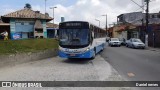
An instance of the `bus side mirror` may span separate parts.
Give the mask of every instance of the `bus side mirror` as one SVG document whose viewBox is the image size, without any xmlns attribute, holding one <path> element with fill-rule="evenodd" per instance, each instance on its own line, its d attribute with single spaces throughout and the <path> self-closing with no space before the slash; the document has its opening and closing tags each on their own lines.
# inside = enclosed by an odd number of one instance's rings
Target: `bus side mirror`
<svg viewBox="0 0 160 90">
<path fill-rule="evenodd" d="M 94 38 L 94 32 L 92 32 L 92 38 Z"/>
<path fill-rule="evenodd" d="M 90 37 L 90 44 L 92 44 L 94 37 L 94 32 L 91 32 L 90 35 L 91 39 Z"/>
</svg>

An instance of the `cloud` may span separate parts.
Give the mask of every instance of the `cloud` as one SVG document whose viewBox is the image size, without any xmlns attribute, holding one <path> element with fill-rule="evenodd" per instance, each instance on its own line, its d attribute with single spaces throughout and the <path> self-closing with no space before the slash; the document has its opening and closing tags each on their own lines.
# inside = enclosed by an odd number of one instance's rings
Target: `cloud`
<svg viewBox="0 0 160 90">
<path fill-rule="evenodd" d="M 160 0 L 152 0 L 152 2 L 150 4 L 150 11 L 151 13 L 160 12 L 160 7 L 159 3 L 160 5 Z"/>
<path fill-rule="evenodd" d="M 1 5 L 0 16 L 3 15 L 4 15 L 13 11 L 15 10 L 11 8 L 10 5 L 6 4 L 8 5 Z"/>
<path fill-rule="evenodd" d="M 56 5 L 59 6 L 55 12 L 56 14 L 57 15 L 59 16 L 56 16 L 55 17 L 56 22 L 61 22 L 56 18 L 60 18 L 61 15 L 63 15 L 68 22 L 68 20 L 70 21 L 75 20 L 79 21 L 77 20 L 88 21 L 96 25 L 98 25 L 98 22 L 94 20 L 97 19 L 99 19 L 101 22 L 101 26 L 104 28 L 105 27 L 106 17 L 102 17 L 102 15 L 107 14 L 108 16 L 108 23 L 111 23 L 116 22 L 117 18 L 118 15 L 122 13 L 127 13 L 125 12 L 132 11 L 130 10 L 134 8 L 132 7 L 136 5 L 132 4 L 134 3 L 130 4 L 132 2 L 127 2 L 128 4 L 123 5 L 125 2 L 117 3 L 120 1 L 118 0 L 111 0 L 113 1 L 109 0 L 78 0 L 77 3 L 71 6 L 67 7 L 65 7 L 61 5 Z"/>
<path fill-rule="evenodd" d="M 142 11 L 141 8 L 130 0 L 120 0 L 122 1 L 116 0 L 78 0 L 76 4 L 72 5 L 73 6 L 66 7 L 59 5 L 61 7 L 56 9 L 58 10 L 55 12 L 57 16 L 55 18 L 56 20 L 56 22 L 61 22 L 57 20 L 57 18 L 61 18 L 57 15 L 63 15 L 67 21 L 74 20 L 83 20 L 88 21 L 94 24 L 98 25 L 98 23 L 99 22 L 95 21 L 95 18 L 100 20 L 101 21 L 101 25 L 104 29 L 105 25 L 106 20 L 104 16 L 103 18 L 101 15 L 106 14 L 108 15 L 108 24 L 111 24 L 117 20 L 117 16 L 123 13 L 135 12 Z M 159 12 L 160 8 L 160 6 L 158 5 L 160 2 L 160 0 L 158 0 L 150 2 L 150 12 L 155 12 L 155 13 Z M 137 4 L 141 5 L 142 4 L 141 0 L 134 0 Z"/>
<path fill-rule="evenodd" d="M 94 20 L 97 19 L 99 19 L 101 22 L 101 26 L 104 28 L 105 27 L 106 17 L 102 17 L 102 15 L 107 14 L 108 16 L 108 23 L 116 22 L 116 16 L 120 14 L 121 13 L 125 12 L 127 11 L 116 8 L 111 7 L 108 3 L 101 0 L 78 0 L 76 4 L 68 7 L 60 6 L 62 5 L 57 5 L 58 7 L 56 12 L 55 10 L 56 15 L 61 15 L 59 16 L 63 15 L 64 16 L 66 20 L 72 21 L 73 20 L 88 21 L 94 24 L 98 25 L 98 22 Z M 61 22 L 57 20 L 56 19 L 61 17 L 57 16 L 55 17 L 56 22 Z M 109 1 L 109 3 L 110 3 L 114 4 L 113 3 Z"/>
<path fill-rule="evenodd" d="M 58 7 L 55 10 L 54 8 L 55 23 L 59 23 L 61 18 L 61 17 L 65 17 L 65 20 L 68 21 L 75 21 L 73 20 L 80 21 L 88 21 L 96 25 L 98 25 L 98 22 L 94 19 L 99 19 L 101 22 L 101 27 L 104 28 L 105 26 L 106 18 L 103 16 L 101 15 L 107 14 L 108 18 L 108 24 L 112 24 L 112 23 L 117 21 L 117 16 L 123 13 L 127 13 L 141 11 L 140 7 L 134 3 L 130 0 L 77 0 L 74 4 L 66 6 L 66 5 L 64 7 L 64 3 L 60 3 L 53 5 Z M 152 0 L 152 2 L 150 2 L 150 12 L 152 12 L 156 13 L 160 11 L 160 4 L 159 6 L 160 0 Z M 43 13 L 45 12 L 44 7 L 44 5 L 40 6 L 41 5 L 32 5 L 33 10 L 38 10 Z M 46 9 L 50 16 L 52 17 L 53 15 L 53 10 L 49 8 L 51 7 L 49 6 L 47 6 Z M 141 0 L 133 0 L 140 5 L 142 4 Z M 7 9 L 3 12 L 7 13 L 6 12 L 14 11 L 12 8 L 11 9 Z M 67 1 L 70 2 L 72 1 L 70 0 L 61 0 L 59 1 L 65 1 L 65 4 Z M 48 4 L 50 2 L 51 0 L 48 0 Z M 3 11 L 2 9 L 1 13 Z"/>
</svg>

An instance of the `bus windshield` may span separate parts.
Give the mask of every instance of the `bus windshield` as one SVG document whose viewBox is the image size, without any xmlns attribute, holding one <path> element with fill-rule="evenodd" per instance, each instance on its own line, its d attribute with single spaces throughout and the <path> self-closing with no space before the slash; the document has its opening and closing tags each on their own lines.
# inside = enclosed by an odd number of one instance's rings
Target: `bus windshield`
<svg viewBox="0 0 160 90">
<path fill-rule="evenodd" d="M 89 30 L 87 29 L 61 29 L 59 30 L 60 34 L 59 37 L 60 35 L 60 44 L 59 42 L 60 46 L 67 47 L 67 48 L 70 47 L 75 47 L 73 46 L 78 47 L 78 46 L 81 47 L 85 46 L 89 44 Z"/>
</svg>

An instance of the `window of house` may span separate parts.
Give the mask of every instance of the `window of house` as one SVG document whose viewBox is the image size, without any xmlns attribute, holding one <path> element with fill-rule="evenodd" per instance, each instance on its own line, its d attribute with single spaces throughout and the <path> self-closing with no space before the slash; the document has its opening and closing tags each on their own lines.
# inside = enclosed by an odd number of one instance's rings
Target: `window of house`
<svg viewBox="0 0 160 90">
<path fill-rule="evenodd" d="M 120 19 L 118 20 L 119 22 L 123 21 L 123 17 L 121 16 L 117 19 Z"/>
<path fill-rule="evenodd" d="M 21 23 L 16 23 L 16 25 L 21 25 Z"/>
<path fill-rule="evenodd" d="M 22 22 L 21 25 L 24 25 L 24 22 Z"/>
<path fill-rule="evenodd" d="M 29 25 L 34 25 L 34 23 L 32 22 L 30 22 Z"/>
<path fill-rule="evenodd" d="M 156 17 L 154 18 L 158 18 L 158 15 L 157 14 L 153 15 Z"/>
<path fill-rule="evenodd" d="M 24 23 L 24 25 L 29 25 L 29 23 Z"/>
<path fill-rule="evenodd" d="M 160 14 L 156 16 L 158 17 L 159 18 L 160 18 Z"/>
</svg>

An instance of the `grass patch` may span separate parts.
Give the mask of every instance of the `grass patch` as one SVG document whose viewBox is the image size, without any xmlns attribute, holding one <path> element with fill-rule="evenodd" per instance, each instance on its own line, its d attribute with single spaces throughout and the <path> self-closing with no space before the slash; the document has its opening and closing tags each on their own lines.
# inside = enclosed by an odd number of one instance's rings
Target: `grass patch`
<svg viewBox="0 0 160 90">
<path fill-rule="evenodd" d="M 58 41 L 54 39 L 27 39 L 25 40 L 16 40 L 0 41 L 0 52 L 1 56 L 3 54 L 11 54 L 20 53 L 31 52 L 35 52 L 51 49 L 57 49 L 58 47 Z"/>
</svg>

